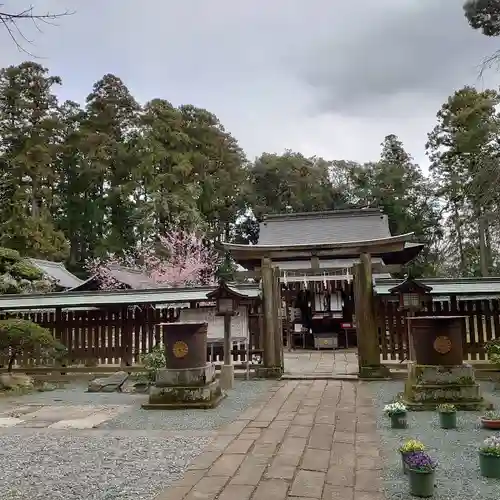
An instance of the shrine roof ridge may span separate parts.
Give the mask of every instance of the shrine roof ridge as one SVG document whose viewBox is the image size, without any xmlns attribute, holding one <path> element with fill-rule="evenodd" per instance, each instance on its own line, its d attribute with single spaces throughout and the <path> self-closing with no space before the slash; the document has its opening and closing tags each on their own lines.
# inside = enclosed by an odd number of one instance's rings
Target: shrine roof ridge
<svg viewBox="0 0 500 500">
<path fill-rule="evenodd" d="M 324 211 L 302 212 L 271 214 L 264 214 L 262 218 L 262 222 L 277 220 L 281 221 L 286 220 L 309 219 L 352 216 L 378 216 L 385 215 L 381 208 L 361 207 L 359 208 L 349 208 Z"/>
<path fill-rule="evenodd" d="M 416 246 L 421 246 L 421 243 L 413 242 L 409 241 L 414 238 L 414 233 L 412 232 L 395 236 L 391 236 L 380 238 L 362 240 L 340 241 L 331 242 L 327 241 L 323 242 L 305 243 L 273 244 L 257 244 L 253 245 L 249 244 L 220 243 L 218 246 L 228 249 L 255 251 L 260 249 L 267 250 L 307 249 L 312 248 L 336 248 L 362 246 L 379 245 L 402 242 L 403 243 L 407 242 Z"/>
</svg>

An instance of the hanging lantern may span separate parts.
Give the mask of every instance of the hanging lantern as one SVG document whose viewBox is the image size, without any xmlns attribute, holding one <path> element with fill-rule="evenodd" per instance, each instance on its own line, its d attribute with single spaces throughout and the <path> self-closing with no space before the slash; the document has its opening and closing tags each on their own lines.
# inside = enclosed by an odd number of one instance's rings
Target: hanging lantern
<svg viewBox="0 0 500 500">
<path fill-rule="evenodd" d="M 408 277 L 405 281 L 388 291 L 393 295 L 399 295 L 399 305 L 401 310 L 409 310 L 415 312 L 417 312 L 422 309 L 422 305 L 431 299 L 430 292 L 432 291 L 432 287 L 427 286 L 420 282 L 409 278 Z"/>
<path fill-rule="evenodd" d="M 215 300 L 217 307 L 217 316 L 235 315 L 238 309 L 239 303 L 244 296 L 228 286 L 225 282 L 221 282 L 216 290 L 206 295 L 209 300 Z"/>
</svg>

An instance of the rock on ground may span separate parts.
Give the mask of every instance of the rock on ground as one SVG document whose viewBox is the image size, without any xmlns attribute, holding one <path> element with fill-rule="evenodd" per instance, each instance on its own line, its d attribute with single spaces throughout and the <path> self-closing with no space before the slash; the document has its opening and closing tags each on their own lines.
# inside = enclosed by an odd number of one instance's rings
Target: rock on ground
<svg viewBox="0 0 500 500">
<path fill-rule="evenodd" d="M 122 371 L 118 371 L 110 376 L 102 378 L 97 378 L 91 381 L 88 386 L 88 392 L 121 392 L 122 387 L 128 379 L 129 375 L 127 372 Z"/>
<path fill-rule="evenodd" d="M 0 376 L 0 390 L 10 390 L 18 388 L 23 388 L 30 389 L 34 386 L 32 378 L 25 374 L 15 373 L 2 373 Z"/>
</svg>

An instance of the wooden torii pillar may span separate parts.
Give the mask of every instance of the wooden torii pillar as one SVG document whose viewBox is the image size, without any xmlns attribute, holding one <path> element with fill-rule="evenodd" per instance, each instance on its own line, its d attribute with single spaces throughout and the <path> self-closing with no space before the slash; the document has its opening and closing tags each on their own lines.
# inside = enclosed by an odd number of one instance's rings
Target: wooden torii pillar
<svg viewBox="0 0 500 500">
<path fill-rule="evenodd" d="M 281 376 L 283 371 L 282 362 L 282 337 L 281 324 L 279 313 L 281 306 L 280 301 L 279 278 L 279 270 L 273 269 L 271 259 L 267 257 L 263 257 L 261 267 L 262 293 L 263 320 L 263 334 L 264 338 L 263 347 L 263 366 L 258 369 L 259 375 L 268 378 L 276 378 Z"/>
<path fill-rule="evenodd" d="M 358 350 L 359 378 L 374 379 L 385 378 L 389 376 L 389 369 L 381 364 L 380 359 L 380 352 L 378 330 L 374 304 L 371 255 L 365 253 L 360 255 L 360 263 L 355 265 L 354 270 L 354 292 Z"/>
</svg>

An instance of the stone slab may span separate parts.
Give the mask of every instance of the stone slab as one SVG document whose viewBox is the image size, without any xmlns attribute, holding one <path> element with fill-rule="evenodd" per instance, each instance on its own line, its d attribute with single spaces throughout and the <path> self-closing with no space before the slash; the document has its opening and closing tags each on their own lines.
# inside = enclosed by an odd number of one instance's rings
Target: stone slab
<svg viewBox="0 0 500 500">
<path fill-rule="evenodd" d="M 52 424 L 47 427 L 53 429 L 78 429 L 80 430 L 96 428 L 101 424 L 105 422 L 114 416 L 115 412 L 98 412 L 84 418 L 67 420 L 61 420 Z"/>
<path fill-rule="evenodd" d="M 4 417 L 0 418 L 0 428 L 12 427 L 24 422 L 24 420 L 18 418 L 8 417 Z"/>
<path fill-rule="evenodd" d="M 46 406 L 31 413 L 25 414 L 24 418 L 28 421 L 57 422 L 61 420 L 70 420 L 88 417 L 100 409 L 93 406 L 79 406 L 75 405 L 55 406 L 49 405 L 51 406 Z"/>
<path fill-rule="evenodd" d="M 416 402 L 406 399 L 403 394 L 400 400 L 402 401 L 409 411 L 435 411 L 440 403 L 452 403 L 460 411 L 481 411 L 493 409 L 493 405 L 488 401 L 484 399 L 477 401 L 436 401 Z"/>
<path fill-rule="evenodd" d="M 193 409 L 211 409 L 217 407 L 222 401 L 226 396 L 226 394 L 222 393 L 219 396 L 211 400 L 205 401 L 174 402 L 172 403 L 145 403 L 141 405 L 142 408 L 148 410 L 164 410 Z"/>
<path fill-rule="evenodd" d="M 155 387 L 195 386 L 207 386 L 215 380 L 215 365 L 212 363 L 208 363 L 203 367 L 179 369 L 159 369 L 156 374 Z"/>
<path fill-rule="evenodd" d="M 173 405 L 189 405 L 185 407 L 197 407 L 195 405 L 201 404 L 202 406 L 209 405 L 214 401 L 220 400 L 222 393 L 218 380 L 214 380 L 210 384 L 203 386 L 165 386 L 161 387 L 153 386 L 150 389 L 148 405 L 165 405 L 169 407 Z"/>
<path fill-rule="evenodd" d="M 435 410 L 441 403 L 452 403 L 460 410 L 471 411 L 478 411 L 491 406 L 483 399 L 479 385 L 475 382 L 475 375 L 473 367 L 469 364 L 464 363 L 460 365 L 448 366 L 419 365 L 411 361 L 408 365 L 408 375 L 402 399 L 410 411 L 427 410 Z"/>
<path fill-rule="evenodd" d="M 469 364 L 465 364 L 453 366 L 444 366 L 420 365 L 413 363 L 408 363 L 408 377 L 414 384 L 431 385 L 440 385 L 438 384 L 451 385 L 470 386 L 475 384 L 475 375 L 473 367 Z"/>
</svg>

